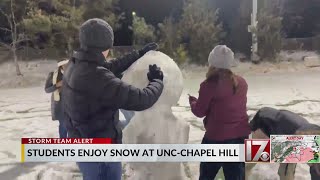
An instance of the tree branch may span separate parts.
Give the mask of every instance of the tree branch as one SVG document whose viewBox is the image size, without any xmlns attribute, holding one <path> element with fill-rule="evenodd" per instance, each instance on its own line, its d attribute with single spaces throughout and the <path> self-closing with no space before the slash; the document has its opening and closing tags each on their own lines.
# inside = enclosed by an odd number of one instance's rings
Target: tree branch
<svg viewBox="0 0 320 180">
<path fill-rule="evenodd" d="M 60 35 L 61 34 L 65 34 L 60 32 L 59 33 L 55 33 L 51 35 L 53 36 Z"/>
<path fill-rule="evenodd" d="M 8 49 L 11 49 L 11 46 L 6 44 L 2 42 L 0 42 L 0 46 L 2 46 Z"/>
<path fill-rule="evenodd" d="M 11 36 L 12 36 L 14 32 L 13 33 L 13 29 L 14 31 L 12 23 L 10 16 L 3 11 L 1 7 L 0 9 L 0 13 L 4 15 L 6 18 L 10 26 L 10 31 L 8 32 L 11 32 Z M 12 4 L 12 1 L 11 2 Z"/>
<path fill-rule="evenodd" d="M 26 37 L 24 33 L 22 33 L 17 35 L 18 37 L 17 36 L 17 41 L 23 40 L 27 40 L 28 39 L 27 36 Z"/>
<path fill-rule="evenodd" d="M 12 40 L 13 42 L 17 40 L 17 26 L 16 24 L 14 11 L 13 4 L 13 0 L 11 0 L 11 10 L 12 22 L 13 26 L 11 26 L 12 34 Z M 15 47 L 15 44 L 14 45 Z"/>
<path fill-rule="evenodd" d="M 13 29 L 12 28 L 12 24 L 10 16 L 3 11 L 1 7 L 0 9 L 0 13 L 3 14 L 6 18 L 10 26 L 11 29 L 12 30 L 8 31 L 12 33 Z"/>
<path fill-rule="evenodd" d="M 12 32 L 10 29 L 2 27 L 0 27 L 0 30 L 11 32 Z"/>
<path fill-rule="evenodd" d="M 10 18 L 8 15 L 8 14 L 5 13 L 2 9 L 1 7 L 0 9 L 0 13 L 4 15 L 7 19 L 8 21 Z"/>
<path fill-rule="evenodd" d="M 16 28 L 16 24 L 14 11 L 13 4 L 13 0 L 11 0 L 11 10 L 12 20 L 15 28 Z"/>
<path fill-rule="evenodd" d="M 24 41 L 29 40 L 31 39 L 28 38 L 24 38 L 22 39 L 16 40 L 14 43 L 17 44 Z M 13 45 L 13 43 L 12 43 L 9 45 Z"/>
<path fill-rule="evenodd" d="M 12 26 L 9 15 L 5 13 L 2 9 L 1 7 L 0 9 L 0 13 L 6 17 L 9 24 L 11 28 L 11 29 L 6 28 L 2 27 L 0 27 L 0 29 L 6 31 L 11 32 L 11 34 L 13 33 L 12 30 Z M 0 42 L 0 46 L 4 47 L 10 50 L 13 48 L 9 45 L 2 42 Z"/>
</svg>

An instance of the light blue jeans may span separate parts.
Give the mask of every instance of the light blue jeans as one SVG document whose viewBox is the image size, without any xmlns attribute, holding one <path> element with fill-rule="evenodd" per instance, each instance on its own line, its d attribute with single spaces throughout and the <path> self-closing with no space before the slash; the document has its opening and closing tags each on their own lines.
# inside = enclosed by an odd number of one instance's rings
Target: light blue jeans
<svg viewBox="0 0 320 180">
<path fill-rule="evenodd" d="M 129 110 L 120 109 L 121 113 L 124 115 L 125 119 L 126 120 L 122 120 L 120 121 L 122 129 L 123 129 L 128 125 L 135 113 L 133 112 L 135 111 L 127 111 Z"/>
<path fill-rule="evenodd" d="M 121 180 L 122 173 L 122 169 L 121 162 L 78 162 L 77 164 L 79 168 L 83 175 L 83 180 Z M 122 129 L 127 126 L 134 115 L 134 111 L 129 111 L 121 109 L 120 111 L 121 111 L 125 118 L 125 120 L 121 121 L 120 121 L 122 128 Z"/>
<path fill-rule="evenodd" d="M 67 138 L 67 130 L 64 124 L 63 120 L 59 120 L 59 137 L 62 138 Z"/>
</svg>

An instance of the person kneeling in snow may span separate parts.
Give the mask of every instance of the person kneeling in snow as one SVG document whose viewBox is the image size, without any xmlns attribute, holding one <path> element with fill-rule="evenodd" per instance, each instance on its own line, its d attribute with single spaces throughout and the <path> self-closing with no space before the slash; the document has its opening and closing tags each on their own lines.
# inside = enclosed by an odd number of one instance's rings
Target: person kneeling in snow
<svg viewBox="0 0 320 180">
<path fill-rule="evenodd" d="M 253 139 L 269 139 L 270 135 L 306 135 L 310 134 L 315 135 L 320 134 L 320 126 L 313 124 L 309 123 L 306 119 L 292 112 L 285 110 L 279 110 L 272 108 L 268 107 L 264 107 L 259 110 L 254 117 L 250 122 L 250 126 L 253 133 Z M 294 175 L 296 166 L 297 165 L 293 163 L 289 164 L 285 163 L 281 163 L 278 172 L 281 180 L 289 180 L 294 179 Z M 320 173 L 319 166 L 310 164 L 310 172 L 312 180 L 316 180 L 320 179 Z M 249 170 L 249 168 L 246 170 L 249 171 L 254 167 L 252 165 Z"/>
<path fill-rule="evenodd" d="M 81 25 L 79 35 L 81 48 L 73 54 L 65 74 L 62 88 L 63 94 L 63 103 L 65 119 L 66 124 L 70 138 L 112 138 L 112 143 L 122 143 L 122 132 L 119 121 L 115 116 L 118 110 L 121 109 L 137 111 L 141 111 L 150 108 L 157 101 L 161 94 L 163 89 L 163 74 L 159 67 L 155 65 L 149 67 L 149 73 L 145 75 L 149 78 L 149 84 L 143 89 L 139 89 L 123 82 L 114 74 L 120 74 L 128 68 L 137 60 L 150 50 L 156 50 L 159 45 L 152 43 L 147 45 L 139 51 L 135 51 L 130 54 L 116 60 L 112 60 L 107 62 L 105 58 L 108 54 L 110 49 L 113 45 L 114 36 L 113 31 L 109 24 L 103 20 L 99 19 L 90 19 Z M 79 162 L 78 165 L 83 175 L 83 180 L 99 180 L 101 179 L 120 180 L 122 167 L 120 162 L 103 162 L 91 163 Z M 139 79 L 144 77 L 135 77 Z"/>
</svg>

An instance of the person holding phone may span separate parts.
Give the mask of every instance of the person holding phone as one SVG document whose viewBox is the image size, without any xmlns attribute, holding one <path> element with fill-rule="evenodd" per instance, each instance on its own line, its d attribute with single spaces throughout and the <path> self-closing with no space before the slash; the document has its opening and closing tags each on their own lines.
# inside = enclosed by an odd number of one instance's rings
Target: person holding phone
<svg viewBox="0 0 320 180">
<path fill-rule="evenodd" d="M 248 138 L 250 131 L 246 106 L 248 86 L 244 78 L 236 75 L 231 71 L 231 67 L 234 60 L 234 54 L 231 49 L 224 45 L 218 45 L 213 49 L 208 58 L 209 68 L 205 80 L 200 84 L 199 97 L 189 96 L 189 102 L 194 115 L 200 118 L 204 117 L 204 126 L 206 131 L 201 144 L 244 144 L 244 140 Z M 223 167 L 224 175 L 226 180 L 243 180 L 245 177 L 245 163 L 221 163 L 223 162 L 210 163 L 202 162 L 200 165 L 200 175 L 199 180 L 210 180 L 214 179 L 220 168 Z"/>
</svg>

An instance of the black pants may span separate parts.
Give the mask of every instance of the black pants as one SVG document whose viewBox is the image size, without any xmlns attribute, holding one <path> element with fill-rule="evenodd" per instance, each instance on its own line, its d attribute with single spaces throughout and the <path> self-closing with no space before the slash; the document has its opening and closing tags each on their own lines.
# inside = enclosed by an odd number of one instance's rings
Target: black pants
<svg viewBox="0 0 320 180">
<path fill-rule="evenodd" d="M 316 172 L 314 167 L 310 167 L 310 170 L 311 180 L 319 180 L 320 178 L 320 177 Z"/>
<path fill-rule="evenodd" d="M 239 162 L 241 163 L 235 162 L 237 163 L 229 162 L 201 162 L 200 167 L 200 175 L 199 180 L 214 180 L 215 177 L 221 167 L 223 168 L 224 175 L 226 180 L 244 180 L 245 178 L 245 163 Z M 209 140 L 204 137 L 202 141 L 202 144 L 244 144 L 244 139 L 247 139 L 247 137 L 240 138 L 223 141 L 215 141 Z"/>
</svg>

